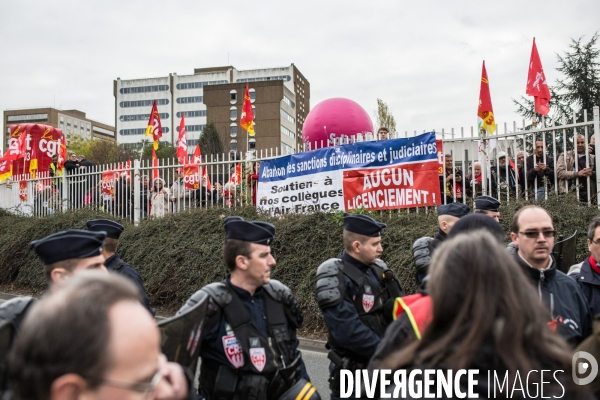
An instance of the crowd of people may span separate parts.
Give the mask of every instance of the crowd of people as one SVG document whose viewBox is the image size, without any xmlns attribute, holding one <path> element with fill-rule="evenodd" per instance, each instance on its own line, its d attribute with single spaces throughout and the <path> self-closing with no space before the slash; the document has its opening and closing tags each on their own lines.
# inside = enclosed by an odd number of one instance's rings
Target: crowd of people
<svg viewBox="0 0 600 400">
<path fill-rule="evenodd" d="M 575 373 L 572 355 L 583 349 L 598 357 L 600 325 L 592 326 L 595 315 L 600 322 L 600 217 L 593 218 L 588 229 L 589 256 L 566 273 L 559 271 L 553 253 L 556 234 L 552 217 L 544 208 L 531 205 L 520 208 L 513 217 L 509 241 L 499 222 L 502 202 L 490 196 L 478 196 L 473 212 L 465 203 L 453 202 L 438 207 L 439 228 L 434 236 L 416 239 L 413 248 L 417 294 L 405 295 L 402 283 L 386 265 L 382 240 L 387 225 L 364 214 L 344 214 L 342 252 L 314 267 L 316 272 L 314 296 L 327 326 L 331 398 L 340 398 L 341 371 L 478 369 L 476 394 L 485 398 L 490 389 L 489 373 L 521 380 L 523 398 L 540 391 L 558 398 L 581 399 L 600 394 L 598 378 L 589 386 L 580 386 L 570 377 Z M 186 367 L 166 360 L 142 279 L 136 269 L 120 258 L 117 251 L 123 226 L 111 220 L 88 220 L 87 230 L 62 231 L 30 243 L 40 260 L 50 289 L 41 299 L 17 298 L 0 305 L 0 336 L 8 327 L 15 337 L 8 358 L 0 357 L 8 368 L 12 399 L 152 398 L 161 399 L 318 399 L 327 394 L 317 392 L 303 362 L 296 331 L 302 326 L 303 313 L 290 288 L 269 276 L 276 262 L 269 247 L 276 236 L 273 224 L 230 216 L 224 220 L 223 258 L 228 270 L 225 280 L 207 285 L 190 297 L 176 316 L 187 316 L 200 302 L 207 300 L 206 316 L 198 323 L 200 371 L 197 381 Z M 531 371 L 549 370 L 555 375 L 551 382 Z M 503 398 L 513 397 L 508 386 L 493 389 Z M 467 376 L 454 382 L 466 391 Z M 392 393 L 397 381 L 382 390 Z"/>
</svg>

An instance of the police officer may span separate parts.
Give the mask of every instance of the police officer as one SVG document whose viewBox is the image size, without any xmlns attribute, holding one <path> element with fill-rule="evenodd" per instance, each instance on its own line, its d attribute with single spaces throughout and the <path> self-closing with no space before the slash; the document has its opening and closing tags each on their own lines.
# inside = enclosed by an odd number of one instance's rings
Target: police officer
<svg viewBox="0 0 600 400">
<path fill-rule="evenodd" d="M 461 218 L 469 214 L 470 208 L 465 204 L 458 202 L 454 202 L 438 206 L 438 222 L 439 226 L 438 231 L 433 238 L 429 237 L 422 237 L 416 240 L 413 244 L 413 258 L 415 266 L 417 285 L 421 287 L 428 273 L 428 268 L 434 251 L 442 242 L 446 240 L 447 235 L 455 223 Z"/>
<path fill-rule="evenodd" d="M 331 399 L 339 399 L 340 381 L 340 369 L 356 370 L 366 368 L 368 361 L 375 351 L 387 327 L 392 320 L 392 306 L 394 298 L 402 295 L 401 285 L 382 260 L 378 258 L 383 250 L 381 244 L 381 230 L 387 226 L 366 215 L 345 214 L 343 235 L 344 249 L 340 257 L 327 260 L 318 267 L 316 280 L 315 297 L 324 317 L 329 333 L 328 339 L 329 357 L 332 361 L 330 368 L 330 377 Z"/>
<path fill-rule="evenodd" d="M 485 195 L 477 197 L 475 201 L 475 208 L 474 213 L 479 213 L 488 215 L 494 219 L 499 222 L 500 211 L 499 210 L 501 205 L 500 201 L 493 197 Z"/>
<path fill-rule="evenodd" d="M 320 399 L 306 372 L 298 347 L 296 331 L 302 324 L 303 316 L 299 305 L 288 287 L 270 277 L 271 269 L 276 263 L 271 253 L 270 245 L 274 239 L 275 229 L 273 225 L 259 221 L 246 221 L 240 217 L 228 217 L 224 224 L 226 237 L 222 253 L 230 273 L 225 280 L 207 285 L 193 295 L 177 314 L 184 314 L 208 294 L 209 300 L 207 315 L 202 331 L 200 356 L 202 360 L 198 387 L 201 394 L 207 399 L 266 399 L 270 400 L 299 398 L 308 400 Z"/>
<path fill-rule="evenodd" d="M 105 265 L 108 271 L 116 272 L 132 281 L 139 289 L 144 307 L 154 316 L 155 312 L 150 306 L 150 301 L 148 297 L 141 277 L 139 272 L 129 264 L 121 259 L 117 251 L 120 236 L 124 229 L 122 225 L 112 220 L 100 219 L 95 220 L 89 220 L 86 224 L 89 231 L 97 232 L 102 231 L 106 232 L 106 236 L 104 242 L 103 254 L 105 258 Z"/>
</svg>

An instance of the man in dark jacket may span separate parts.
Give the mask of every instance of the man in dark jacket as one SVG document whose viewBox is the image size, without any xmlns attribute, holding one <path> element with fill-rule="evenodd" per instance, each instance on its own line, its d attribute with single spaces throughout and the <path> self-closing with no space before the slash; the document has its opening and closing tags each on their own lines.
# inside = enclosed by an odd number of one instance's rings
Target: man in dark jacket
<svg viewBox="0 0 600 400">
<path fill-rule="evenodd" d="M 537 140 L 535 143 L 535 152 L 526 159 L 527 177 L 527 181 L 528 189 L 533 190 L 536 194 L 536 199 L 543 199 L 545 194 L 544 178 L 548 179 L 548 189 L 554 182 L 554 159 L 547 155 L 544 158 L 544 144 L 542 140 Z"/>
<path fill-rule="evenodd" d="M 104 246 L 102 252 L 105 258 L 105 265 L 108 271 L 114 272 L 127 278 L 135 284 L 139 290 L 143 306 L 154 316 L 155 312 L 150 306 L 150 302 L 144 287 L 143 281 L 138 271 L 126 262 L 121 259 L 117 251 L 120 236 L 124 229 L 122 225 L 114 221 L 108 220 L 99 219 L 86 221 L 87 229 L 94 232 L 106 232 L 106 236 L 104 240 Z"/>
<path fill-rule="evenodd" d="M 578 344 L 590 334 L 592 318 L 588 304 L 581 290 L 575 281 L 557 269 L 556 264 L 551 254 L 554 243 L 555 232 L 551 216 L 543 208 L 536 206 L 527 206 L 522 208 L 514 215 L 512 223 L 511 240 L 518 249 L 513 255 L 516 260 L 538 292 L 541 300 L 547 307 L 551 315 L 549 326 L 558 333 L 573 346 Z"/>
<path fill-rule="evenodd" d="M 76 208 L 80 207 L 84 196 L 82 187 L 81 182 L 81 177 L 72 177 L 68 178 L 69 190 L 69 198 L 74 207 Z M 71 152 L 68 159 L 64 164 L 64 168 L 67 174 L 67 176 L 71 175 L 80 174 L 80 164 L 75 153 Z"/>
<path fill-rule="evenodd" d="M 583 262 L 578 265 L 579 268 L 569 274 L 577 281 L 590 306 L 590 310 L 593 316 L 600 314 L 600 267 L 595 260 L 600 260 L 600 217 L 595 217 L 589 226 L 587 243 L 590 254 Z"/>
</svg>

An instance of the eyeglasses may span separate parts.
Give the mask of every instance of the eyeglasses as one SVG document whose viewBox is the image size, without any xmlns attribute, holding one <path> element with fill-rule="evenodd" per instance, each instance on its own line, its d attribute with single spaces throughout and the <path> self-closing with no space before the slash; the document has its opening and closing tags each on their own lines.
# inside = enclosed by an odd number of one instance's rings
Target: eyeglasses
<svg viewBox="0 0 600 400">
<path fill-rule="evenodd" d="M 100 378 L 88 377 L 84 378 L 89 381 L 94 382 L 100 385 L 123 389 L 140 393 L 144 393 L 144 398 L 153 393 L 158 385 L 161 381 L 163 377 L 163 372 L 160 370 L 158 370 L 149 382 L 135 382 L 131 383 L 119 381 Z"/>
<path fill-rule="evenodd" d="M 556 231 L 554 230 L 545 230 L 541 231 L 519 231 L 519 233 L 524 235 L 528 238 L 531 239 L 535 239 L 539 237 L 540 233 L 546 238 L 551 238 L 555 237 Z"/>
<path fill-rule="evenodd" d="M 600 237 L 599 239 L 593 240 L 590 239 L 590 242 L 595 244 L 600 245 Z"/>
</svg>

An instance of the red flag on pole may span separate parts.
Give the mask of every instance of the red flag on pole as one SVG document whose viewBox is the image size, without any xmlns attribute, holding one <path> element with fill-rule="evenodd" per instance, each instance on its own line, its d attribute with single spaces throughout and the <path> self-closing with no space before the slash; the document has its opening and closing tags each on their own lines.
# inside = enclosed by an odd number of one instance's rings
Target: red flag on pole
<svg viewBox="0 0 600 400">
<path fill-rule="evenodd" d="M 192 160 L 192 164 L 201 164 L 201 152 L 199 144 L 197 144 L 193 154 Z M 201 176 L 206 179 L 206 186 L 207 190 L 212 191 L 212 187 L 210 178 L 207 172 L 207 167 L 204 165 L 202 168 Z"/>
<path fill-rule="evenodd" d="M 60 139 L 60 143 L 59 147 L 58 158 L 57 167 L 60 172 L 64 168 L 64 164 L 67 158 L 67 151 L 66 138 L 63 134 Z"/>
<path fill-rule="evenodd" d="M 241 114 L 240 125 L 247 131 L 250 136 L 255 136 L 254 127 L 254 119 L 251 100 L 250 98 L 248 82 L 246 86 L 243 105 Z"/>
<path fill-rule="evenodd" d="M 186 136 L 185 138 L 186 132 L 185 127 L 184 114 L 182 113 L 179 130 L 179 136 L 178 140 L 177 145 L 176 155 L 180 164 L 185 164 L 187 159 L 187 149 Z"/>
<path fill-rule="evenodd" d="M 32 179 L 35 179 L 37 170 L 38 170 L 38 157 L 36 148 L 35 144 L 32 148 L 29 167 L 29 172 L 30 174 Z"/>
<path fill-rule="evenodd" d="M 159 140 L 162 136 L 162 127 L 159 114 L 157 108 L 156 100 L 154 100 L 150 116 L 146 130 L 145 136 L 151 136 L 153 139 L 153 147 L 155 150 L 159 148 L 158 147 Z"/>
<path fill-rule="evenodd" d="M 160 176 L 158 168 L 158 161 L 156 153 L 154 147 L 152 149 L 152 163 L 153 167 L 152 172 L 152 180 L 155 181 L 153 180 L 160 177 Z"/>
<path fill-rule="evenodd" d="M 242 180 L 241 167 L 241 163 L 237 163 L 235 170 L 231 175 L 229 181 L 229 182 L 234 184 L 237 185 L 241 184 Z"/>
<path fill-rule="evenodd" d="M 4 160 L 8 161 L 12 161 L 18 159 L 26 157 L 26 142 L 27 134 L 23 131 L 16 141 L 13 141 L 4 156 Z"/>
<path fill-rule="evenodd" d="M 547 116 L 550 110 L 549 103 L 551 96 L 541 62 L 534 37 L 529 66 L 526 94 L 534 97 L 535 112 L 545 116 Z"/>
<path fill-rule="evenodd" d="M 483 61 L 482 70 L 478 111 L 479 123 L 479 134 L 483 130 L 487 131 L 488 134 L 493 134 L 496 130 L 496 126 L 491 99 L 489 84 L 487 73 L 485 66 L 485 61 Z"/>
</svg>

